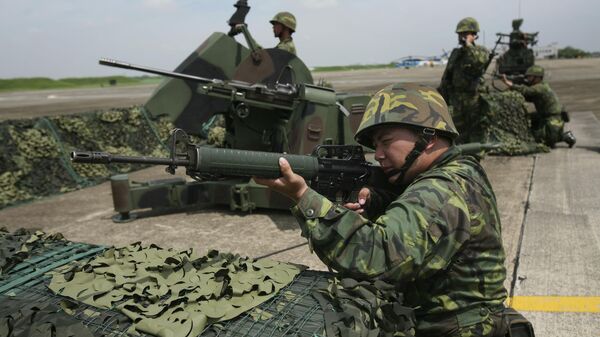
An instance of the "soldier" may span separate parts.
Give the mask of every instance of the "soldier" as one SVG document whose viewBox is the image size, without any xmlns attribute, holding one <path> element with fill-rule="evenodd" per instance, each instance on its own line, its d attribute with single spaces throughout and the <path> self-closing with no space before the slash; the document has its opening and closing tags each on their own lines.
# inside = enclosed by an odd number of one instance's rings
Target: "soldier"
<svg viewBox="0 0 600 337">
<path fill-rule="evenodd" d="M 523 95 L 527 101 L 531 102 L 535 105 L 536 111 L 532 119 L 532 131 L 537 142 L 543 143 L 554 148 L 556 143 L 563 141 L 567 143 L 570 148 L 576 143 L 576 139 L 571 131 L 563 132 L 564 122 L 562 115 L 562 108 L 555 93 L 550 87 L 547 82 L 543 81 L 544 75 L 544 70 L 541 66 L 533 65 L 527 69 L 525 73 L 527 85 L 518 85 L 509 80 L 503 74 L 502 81 L 512 90 L 517 91 Z"/>
<path fill-rule="evenodd" d="M 482 77 L 489 63 L 489 53 L 486 48 L 475 43 L 478 38 L 479 24 L 474 18 L 468 17 L 461 20 L 458 24 L 456 30 L 461 47 L 453 49 L 438 89 L 451 108 L 452 115 L 457 128 L 461 134 L 459 142 L 476 142 L 481 140 L 480 133 L 482 129 L 480 118 L 480 93 L 483 81 Z"/>
<path fill-rule="evenodd" d="M 296 55 L 296 49 L 291 35 L 296 31 L 296 19 L 294 15 L 288 12 L 278 12 L 270 22 L 273 26 L 274 37 L 279 38 L 279 42 L 275 48 L 281 49 Z M 243 33 L 250 49 L 254 50 L 258 48 L 262 48 L 253 38 L 249 32 L 245 24 L 239 24 L 235 26 L 237 32 Z"/>
<path fill-rule="evenodd" d="M 292 36 L 296 29 L 296 19 L 294 15 L 289 12 L 278 12 L 270 22 L 273 26 L 273 32 L 275 37 L 279 38 L 279 42 L 276 47 L 280 49 L 285 50 L 295 55 L 296 55 L 296 50 L 295 45 L 293 41 Z"/>
<path fill-rule="evenodd" d="M 361 189 L 357 203 L 349 203 L 344 206 L 336 205 L 307 186 L 303 178 L 295 174 L 286 159 L 280 158 L 282 177 L 274 180 L 256 178 L 257 182 L 268 186 L 292 199 L 297 204 L 292 210 L 312 248 L 322 261 L 345 277 L 364 279 L 380 279 L 396 285 L 398 290 L 404 293 L 405 305 L 416 309 L 416 336 L 504 336 L 506 328 L 501 323 L 507 293 L 503 285 L 506 275 L 504 264 L 505 255 L 501 238 L 501 226 L 494 193 L 483 168 L 474 157 L 464 155 L 453 144 L 458 134 L 442 96 L 432 88 L 420 85 L 396 84 L 387 87 L 375 94 L 369 103 L 355 137 L 360 144 L 375 149 L 375 156 L 398 194 L 390 199 L 372 188 Z"/>
</svg>

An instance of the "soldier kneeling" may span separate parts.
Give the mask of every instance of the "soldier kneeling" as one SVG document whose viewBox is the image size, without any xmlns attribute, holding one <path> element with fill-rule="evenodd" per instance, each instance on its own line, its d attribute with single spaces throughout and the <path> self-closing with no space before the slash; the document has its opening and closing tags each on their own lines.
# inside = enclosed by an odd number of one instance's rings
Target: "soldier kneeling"
<svg viewBox="0 0 600 337">
<path fill-rule="evenodd" d="M 571 149 L 576 142 L 576 138 L 571 131 L 563 132 L 564 125 L 568 118 L 565 118 L 566 114 L 563 110 L 554 91 L 551 89 L 547 82 L 543 81 L 544 75 L 544 70 L 541 66 L 533 65 L 527 69 L 525 74 L 527 85 L 518 85 L 509 80 L 503 74 L 502 81 L 512 90 L 517 91 L 523 95 L 528 102 L 532 102 L 535 106 L 536 112 L 532 119 L 532 130 L 537 142 L 543 143 L 554 149 L 556 143 L 563 141 L 567 143 Z"/>
</svg>

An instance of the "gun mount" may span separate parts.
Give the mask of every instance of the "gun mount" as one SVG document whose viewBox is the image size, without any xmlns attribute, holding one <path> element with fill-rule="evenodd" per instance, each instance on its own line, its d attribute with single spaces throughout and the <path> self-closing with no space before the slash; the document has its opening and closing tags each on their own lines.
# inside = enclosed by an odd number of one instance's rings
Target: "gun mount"
<svg viewBox="0 0 600 337">
<path fill-rule="evenodd" d="M 332 89 L 315 85 L 310 71 L 300 58 L 283 50 L 272 48 L 248 48 L 235 40 L 237 30 L 232 29 L 237 25 L 243 24 L 250 8 L 246 1 L 240 0 L 235 3 L 236 12 L 229 21 L 229 33 L 214 32 L 178 66 L 172 72 L 108 59 L 101 59 L 99 64 L 166 76 L 143 107 L 145 111 L 152 119 L 163 118 L 188 134 L 205 138 L 214 127 L 213 121 L 222 120 L 221 136 L 216 146 L 233 149 L 307 155 L 319 144 L 356 145 L 353 138 L 369 100 L 367 95 L 336 94 Z M 258 207 L 284 209 L 289 206 L 287 201 L 254 184 L 246 176 L 214 181 L 188 182 L 179 178 L 138 183 L 130 181 L 126 174 L 111 177 L 115 210 L 122 215 L 113 218 L 117 221 L 129 220 L 129 213 L 134 210 L 150 208 L 159 212 L 211 205 L 228 205 L 234 210 L 250 211 Z"/>
<path fill-rule="evenodd" d="M 496 67 L 496 75 L 504 74 L 516 83 L 523 83 L 526 70 L 535 63 L 535 56 L 532 47 L 536 45 L 538 41 L 537 39 L 539 32 L 527 33 L 520 30 L 524 19 L 515 19 L 512 24 L 513 30 L 510 34 L 500 33 L 496 34 L 498 38 L 496 45 L 500 44 L 508 46 L 508 50 L 498 57 Z"/>
</svg>

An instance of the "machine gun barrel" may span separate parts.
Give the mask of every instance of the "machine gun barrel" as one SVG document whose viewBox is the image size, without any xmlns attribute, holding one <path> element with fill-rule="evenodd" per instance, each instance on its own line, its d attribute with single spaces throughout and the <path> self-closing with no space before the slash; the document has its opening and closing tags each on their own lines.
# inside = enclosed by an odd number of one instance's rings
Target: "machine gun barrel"
<svg viewBox="0 0 600 337">
<path fill-rule="evenodd" d="M 175 78 L 183 80 L 190 80 L 195 82 L 206 83 L 218 83 L 223 82 L 220 80 L 212 79 L 180 73 L 167 71 L 165 70 L 143 66 L 137 65 L 107 58 L 102 58 L 99 60 L 99 64 L 123 69 L 134 70 Z"/>
</svg>

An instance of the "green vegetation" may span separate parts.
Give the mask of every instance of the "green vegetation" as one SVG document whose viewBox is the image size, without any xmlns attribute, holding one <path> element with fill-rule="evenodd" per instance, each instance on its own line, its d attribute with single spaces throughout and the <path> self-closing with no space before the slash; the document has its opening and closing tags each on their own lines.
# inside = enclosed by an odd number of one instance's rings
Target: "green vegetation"
<svg viewBox="0 0 600 337">
<path fill-rule="evenodd" d="M 591 54 L 587 52 L 580 49 L 569 46 L 566 47 L 558 50 L 558 58 L 567 58 L 565 59 L 580 58 L 587 57 L 591 56 Z"/>
<path fill-rule="evenodd" d="M 150 76 L 131 77 L 121 76 L 111 76 L 109 77 L 93 77 L 71 78 L 65 78 L 57 80 L 42 77 L 28 78 L 0 79 L 0 92 L 14 91 L 31 90 L 58 89 L 67 89 L 91 87 L 104 87 L 130 85 L 151 84 L 158 83 L 161 79 L 160 77 Z"/>
<path fill-rule="evenodd" d="M 335 66 L 328 66 L 314 67 L 312 72 L 322 72 L 339 71 L 354 70 L 373 69 L 377 69 L 394 68 L 396 67 L 394 63 L 389 63 L 387 64 L 380 64 L 364 65 L 356 64 L 358 65 Z"/>
</svg>

